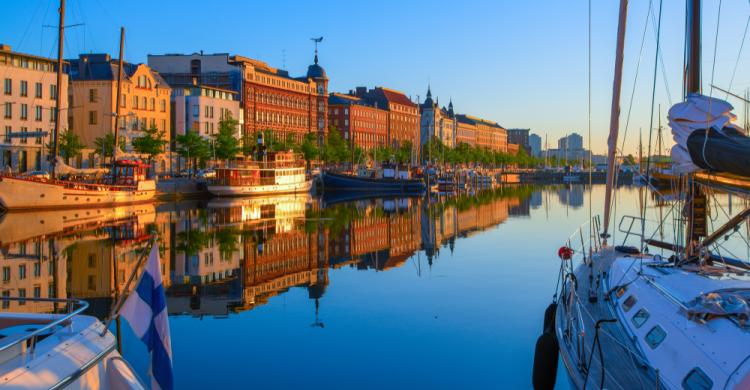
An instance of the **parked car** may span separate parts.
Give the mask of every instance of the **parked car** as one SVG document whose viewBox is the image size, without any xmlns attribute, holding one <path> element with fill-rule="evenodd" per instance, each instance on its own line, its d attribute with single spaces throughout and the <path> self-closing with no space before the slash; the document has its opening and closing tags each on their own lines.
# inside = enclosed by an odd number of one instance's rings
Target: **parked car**
<svg viewBox="0 0 750 390">
<path fill-rule="evenodd" d="M 203 178 L 207 179 L 216 177 L 216 171 L 212 168 L 206 168 L 208 169 L 201 170 L 198 172 L 197 177 L 199 178 Z"/>
</svg>

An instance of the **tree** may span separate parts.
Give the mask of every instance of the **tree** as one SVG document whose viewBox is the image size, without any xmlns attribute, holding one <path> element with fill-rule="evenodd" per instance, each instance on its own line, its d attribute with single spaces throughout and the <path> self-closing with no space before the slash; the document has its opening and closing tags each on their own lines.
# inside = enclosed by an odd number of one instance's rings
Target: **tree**
<svg viewBox="0 0 750 390">
<path fill-rule="evenodd" d="M 227 160 L 234 157 L 239 153 L 241 148 L 239 139 L 235 137 L 235 135 L 239 122 L 231 117 L 229 113 L 226 117 L 219 122 L 219 129 L 218 133 L 215 137 L 214 148 L 216 157 L 222 160 Z"/>
<path fill-rule="evenodd" d="M 299 148 L 299 150 L 303 155 L 303 157 L 308 164 L 313 160 L 318 157 L 320 151 L 318 147 L 317 138 L 314 133 L 309 133 L 305 135 L 302 143 Z"/>
<path fill-rule="evenodd" d="M 412 150 L 412 142 L 408 141 L 403 141 L 396 152 L 396 161 L 403 164 L 408 162 L 411 160 Z"/>
<path fill-rule="evenodd" d="M 79 136 L 69 129 L 66 129 L 60 134 L 59 139 L 59 150 L 61 155 L 65 160 L 66 164 L 69 163 L 69 158 L 78 156 L 85 147 Z"/>
<path fill-rule="evenodd" d="M 194 170 L 198 161 L 207 159 L 210 155 L 210 146 L 207 140 L 202 137 L 196 132 L 192 131 L 189 131 L 185 134 L 176 136 L 177 148 L 177 153 L 188 161 L 189 165 L 191 162 L 193 170 Z"/>
<path fill-rule="evenodd" d="M 348 144 L 342 137 L 339 131 L 333 125 L 329 130 L 327 139 L 322 151 L 321 156 L 324 161 L 337 163 L 347 161 L 350 159 L 350 152 Z"/>
<path fill-rule="evenodd" d="M 96 149 L 96 153 L 100 155 L 103 159 L 102 163 L 107 157 L 112 158 L 114 149 L 115 138 L 112 133 L 108 133 L 103 136 L 95 139 L 94 144 Z M 124 143 L 120 143 L 118 146 L 121 151 L 125 151 L 124 147 L 125 147 Z"/>
<path fill-rule="evenodd" d="M 160 154 L 164 151 L 164 147 L 168 142 L 165 138 L 165 131 L 159 131 L 156 127 L 152 127 L 144 131 L 144 135 L 136 138 L 132 140 L 132 145 L 134 150 L 139 153 L 147 155 L 149 164 L 151 163 L 154 157 Z"/>
</svg>

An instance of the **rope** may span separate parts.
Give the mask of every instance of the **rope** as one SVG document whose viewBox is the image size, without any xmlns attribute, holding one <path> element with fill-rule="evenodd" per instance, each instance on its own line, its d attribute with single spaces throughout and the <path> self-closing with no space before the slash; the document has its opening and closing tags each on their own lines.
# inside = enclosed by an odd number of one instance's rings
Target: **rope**
<svg viewBox="0 0 750 390">
<path fill-rule="evenodd" d="M 592 7 L 592 2 L 589 0 L 588 3 L 588 114 L 588 132 L 589 166 L 589 185 L 588 189 L 589 195 L 588 199 L 589 207 L 589 221 L 593 221 L 593 205 L 592 186 L 593 180 L 592 165 L 592 139 L 591 124 L 592 90 Z M 593 224 L 589 223 L 589 243 L 590 243 L 593 238 L 594 233 L 595 235 Z M 591 252 L 591 245 L 589 244 L 589 252 Z"/>
<path fill-rule="evenodd" d="M 702 157 L 704 162 L 713 170 L 716 170 L 708 161 L 705 155 L 708 139 L 711 129 L 708 125 L 709 125 L 711 117 L 711 112 L 713 89 L 709 89 L 709 94 L 708 111 L 706 117 L 706 130 L 704 137 L 702 148 Z M 716 58 L 718 46 L 718 41 L 720 21 L 721 16 L 722 0 L 719 0 L 717 14 L 716 31 L 715 36 L 713 57 L 712 62 L 711 85 L 714 85 L 715 70 Z"/>
<path fill-rule="evenodd" d="M 658 63 L 660 48 L 660 38 L 663 0 L 659 0 L 659 14 L 657 27 L 656 46 L 656 51 L 653 76 L 652 90 L 650 114 L 648 149 L 648 157 L 646 169 L 647 182 L 650 182 L 650 172 L 649 172 L 651 160 L 651 153 L 653 129 L 653 118 L 655 102 L 655 93 L 657 77 Z M 644 201 L 642 213 L 641 237 L 645 237 L 645 217 L 648 201 L 648 197 L 644 196 Z M 645 243 L 642 243 L 642 250 L 646 249 Z"/>
</svg>

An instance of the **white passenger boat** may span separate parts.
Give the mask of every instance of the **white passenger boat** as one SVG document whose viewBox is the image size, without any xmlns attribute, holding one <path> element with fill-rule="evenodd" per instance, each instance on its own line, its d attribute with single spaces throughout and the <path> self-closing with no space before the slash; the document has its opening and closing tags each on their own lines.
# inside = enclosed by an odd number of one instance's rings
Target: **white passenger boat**
<svg viewBox="0 0 750 390">
<path fill-rule="evenodd" d="M 72 299 L 24 298 L 1 297 L 5 301 L 39 301 L 52 302 L 63 307 L 76 308 L 66 314 L 49 314 L 0 312 L 0 384 L 5 389 L 144 389 L 145 387 L 140 381 L 129 364 L 121 357 L 116 347 L 116 340 L 113 334 L 105 329 L 103 323 L 96 318 L 80 314 L 89 306 L 86 302 Z"/>
<path fill-rule="evenodd" d="M 216 168 L 216 177 L 210 180 L 207 187 L 208 191 L 217 196 L 250 196 L 309 192 L 313 181 L 307 177 L 305 170 L 305 164 L 300 155 L 290 152 L 271 152 L 261 161 L 245 161 L 235 162 L 235 166 Z"/>
<path fill-rule="evenodd" d="M 116 163 L 115 172 L 115 179 L 89 180 L 75 180 L 49 179 L 41 177 L 25 177 L 5 175 L 0 175 L 0 207 L 9 210 L 19 210 L 107 206 L 137 203 L 151 201 L 154 197 L 156 189 L 155 181 L 146 179 L 147 165 L 133 160 L 121 160 Z"/>
</svg>

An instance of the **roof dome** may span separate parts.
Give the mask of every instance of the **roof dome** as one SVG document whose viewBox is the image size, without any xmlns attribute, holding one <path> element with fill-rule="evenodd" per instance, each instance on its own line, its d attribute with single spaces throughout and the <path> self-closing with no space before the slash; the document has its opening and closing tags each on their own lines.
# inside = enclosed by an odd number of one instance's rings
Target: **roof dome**
<svg viewBox="0 0 750 390">
<path fill-rule="evenodd" d="M 327 78 L 325 70 L 318 64 L 318 61 L 317 52 L 314 59 L 314 64 L 309 66 L 308 68 L 307 75 L 308 78 Z"/>
</svg>

